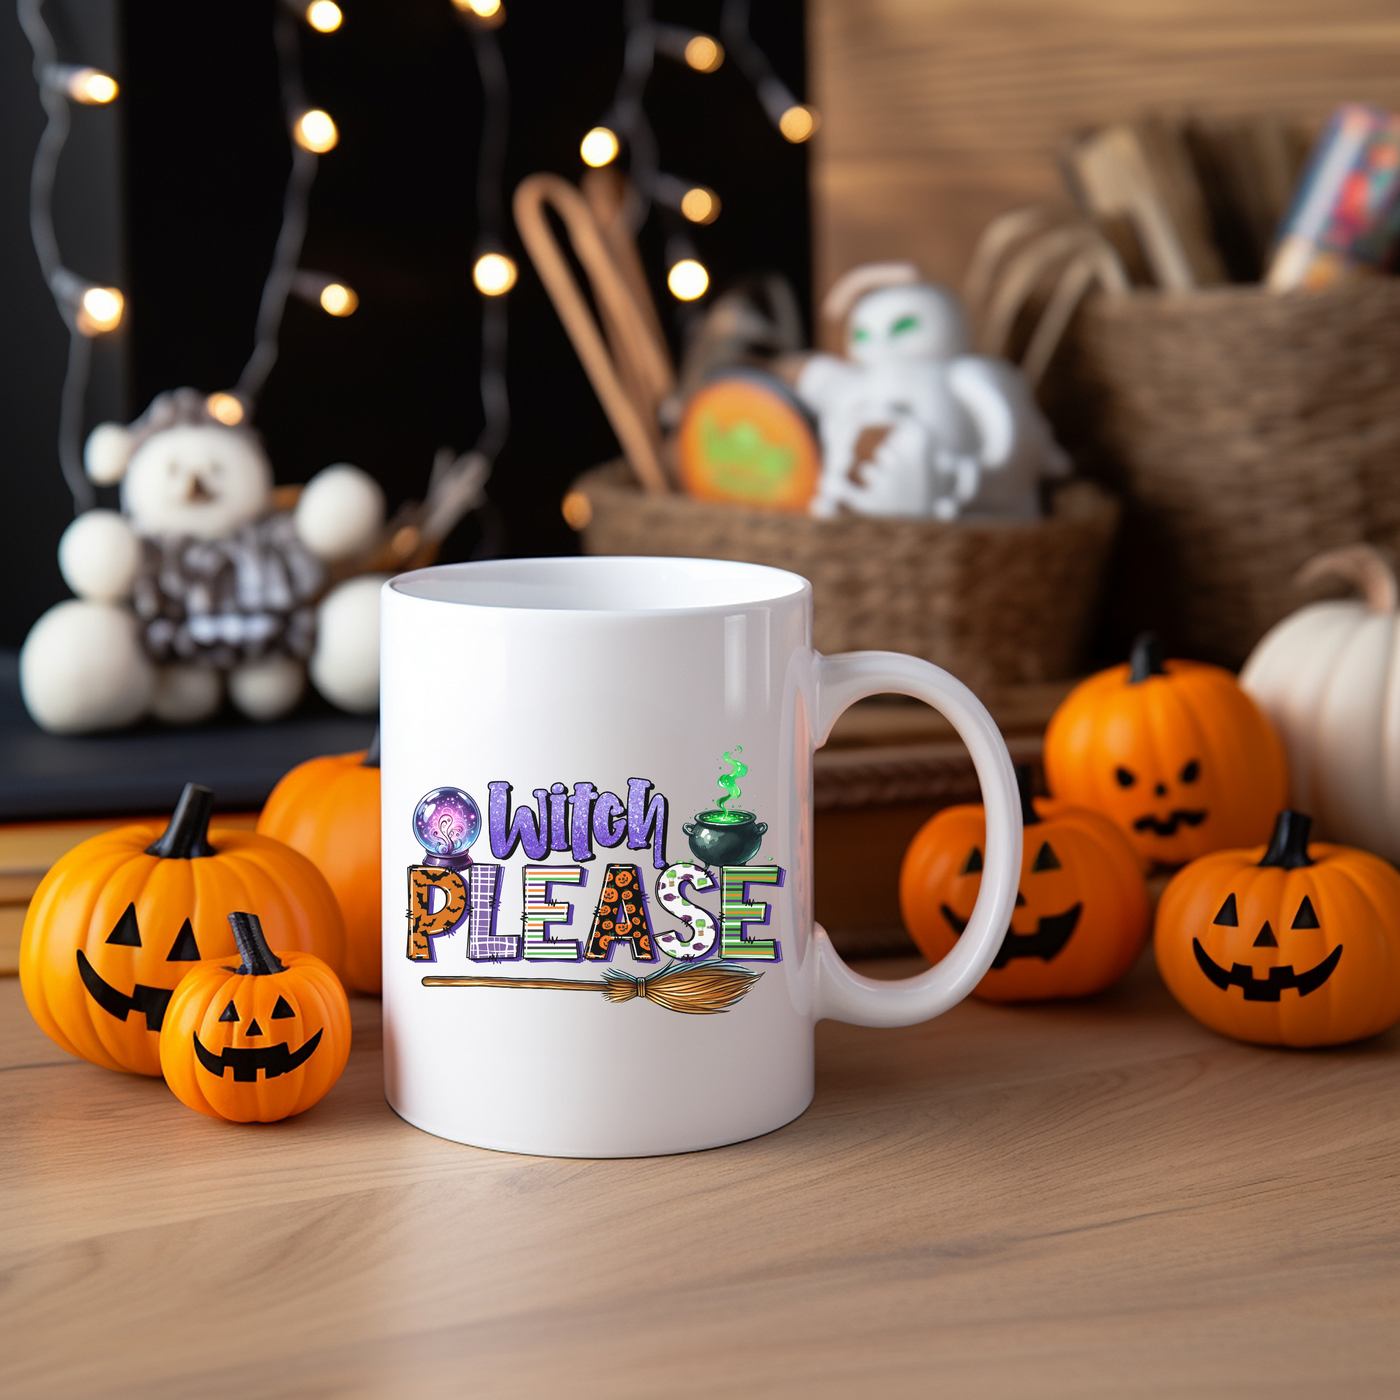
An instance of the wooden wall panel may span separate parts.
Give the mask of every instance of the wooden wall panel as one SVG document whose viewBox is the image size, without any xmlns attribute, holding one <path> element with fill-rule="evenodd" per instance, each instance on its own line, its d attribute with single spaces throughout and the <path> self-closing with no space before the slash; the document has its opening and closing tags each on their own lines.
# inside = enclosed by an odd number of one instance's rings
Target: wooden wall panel
<svg viewBox="0 0 1400 1400">
<path fill-rule="evenodd" d="M 1400 5 L 1394 0 L 969 0 L 808 0 L 812 92 L 825 120 L 812 157 L 816 293 L 820 294 L 846 266 L 873 259 L 913 257 L 938 279 L 958 282 L 976 237 L 989 218 L 1015 205 L 1063 198 L 1055 162 L 1056 141 L 1065 132 L 1155 109 L 1232 113 L 1283 111 L 1320 119 L 1338 100 L 1354 99 L 1400 108 Z"/>
</svg>

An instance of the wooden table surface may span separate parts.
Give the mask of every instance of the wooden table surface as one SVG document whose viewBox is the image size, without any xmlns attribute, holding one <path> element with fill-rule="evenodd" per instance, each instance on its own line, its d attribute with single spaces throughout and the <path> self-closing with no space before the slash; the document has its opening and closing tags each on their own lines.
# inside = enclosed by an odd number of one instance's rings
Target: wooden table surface
<svg viewBox="0 0 1400 1400">
<path fill-rule="evenodd" d="M 57 1051 L 30 1022 L 13 979 L 0 983 L 0 1113 L 4 1120 L 0 1390 L 8 1397 L 267 1397 L 452 1396 L 1396 1396 L 1400 1379 L 1400 1030 L 1353 1048 L 1303 1054 L 1251 1048 L 1216 1037 L 1177 1012 L 1146 959 L 1115 992 L 1084 1003 L 1022 1008 L 966 1003 L 928 1026 L 885 1032 L 825 1023 L 818 1031 L 818 1098 L 796 1124 L 748 1144 L 677 1158 L 597 1162 L 521 1158 L 457 1146 L 407 1127 L 381 1098 L 379 1004 L 355 1002 L 355 1051 L 338 1089 L 304 1117 L 264 1128 L 223 1125 L 183 1109 L 158 1081 L 106 1073 Z M 902 976 L 910 960 L 865 968 Z"/>
</svg>

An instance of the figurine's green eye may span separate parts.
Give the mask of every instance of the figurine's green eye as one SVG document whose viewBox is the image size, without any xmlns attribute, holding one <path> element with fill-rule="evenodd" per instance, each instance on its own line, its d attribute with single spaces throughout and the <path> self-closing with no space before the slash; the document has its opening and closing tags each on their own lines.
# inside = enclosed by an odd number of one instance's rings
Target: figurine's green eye
<svg viewBox="0 0 1400 1400">
<path fill-rule="evenodd" d="M 906 315 L 897 319 L 892 325 L 890 331 L 891 336 L 898 336 L 917 329 L 920 323 L 918 318 L 913 315 Z"/>
<path fill-rule="evenodd" d="M 869 331 L 860 327 L 855 327 L 852 332 L 852 339 L 857 342 L 862 342 L 869 339 Z"/>
</svg>

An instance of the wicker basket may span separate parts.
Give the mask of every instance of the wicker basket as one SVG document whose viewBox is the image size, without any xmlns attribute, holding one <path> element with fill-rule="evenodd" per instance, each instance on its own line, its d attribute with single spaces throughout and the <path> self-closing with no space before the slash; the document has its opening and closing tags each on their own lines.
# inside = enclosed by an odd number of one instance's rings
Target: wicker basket
<svg viewBox="0 0 1400 1400">
<path fill-rule="evenodd" d="M 1117 503 L 1088 481 L 1069 482 L 1056 493 L 1051 515 L 1036 522 L 932 522 L 849 516 L 821 519 L 641 492 L 624 464 L 612 464 L 589 471 L 574 484 L 592 506 L 582 531 L 584 550 L 592 554 L 675 555 L 750 561 L 790 569 L 814 584 L 815 646 L 826 654 L 867 648 L 901 651 L 935 661 L 977 689 L 1074 675 L 1094 625 L 1101 581 L 1118 517 Z"/>
<path fill-rule="evenodd" d="M 1291 582 L 1300 565 L 1318 551 L 1364 539 L 1393 547 L 1400 545 L 1400 278 L 1353 281 L 1322 293 L 1275 296 L 1254 287 L 1224 287 L 1185 295 L 1142 291 L 1094 298 L 1082 308 L 1045 386 L 1047 408 L 1075 459 L 1125 497 L 1125 519 L 1115 571 L 1115 630 L 1120 634 L 1150 624 L 1160 628 L 1174 647 L 1194 656 L 1237 665 L 1267 628 L 1303 601 Z"/>
</svg>

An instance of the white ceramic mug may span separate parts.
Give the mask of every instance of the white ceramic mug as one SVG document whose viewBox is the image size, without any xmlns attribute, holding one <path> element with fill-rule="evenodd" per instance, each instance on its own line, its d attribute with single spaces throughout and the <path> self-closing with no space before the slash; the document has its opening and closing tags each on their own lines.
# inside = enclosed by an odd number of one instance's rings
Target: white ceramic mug
<svg viewBox="0 0 1400 1400">
<path fill-rule="evenodd" d="M 401 575 L 384 585 L 382 611 L 383 995 L 387 1100 L 406 1121 L 441 1137 L 493 1149 L 573 1157 L 637 1156 L 715 1147 L 763 1134 L 801 1115 L 814 1095 L 814 1024 L 825 1017 L 874 1027 L 912 1024 L 938 1015 L 965 997 L 989 967 L 1011 918 L 1020 868 L 1020 816 L 1010 756 L 989 714 L 961 682 L 924 660 L 879 651 L 824 657 L 811 649 L 811 586 L 797 575 L 759 565 L 692 559 L 579 557 L 439 566 Z M 988 811 L 984 874 L 975 910 L 954 951 L 935 967 L 903 981 L 873 980 L 849 970 L 813 918 L 813 753 L 851 702 L 880 692 L 912 695 L 942 710 L 969 747 Z"/>
</svg>

